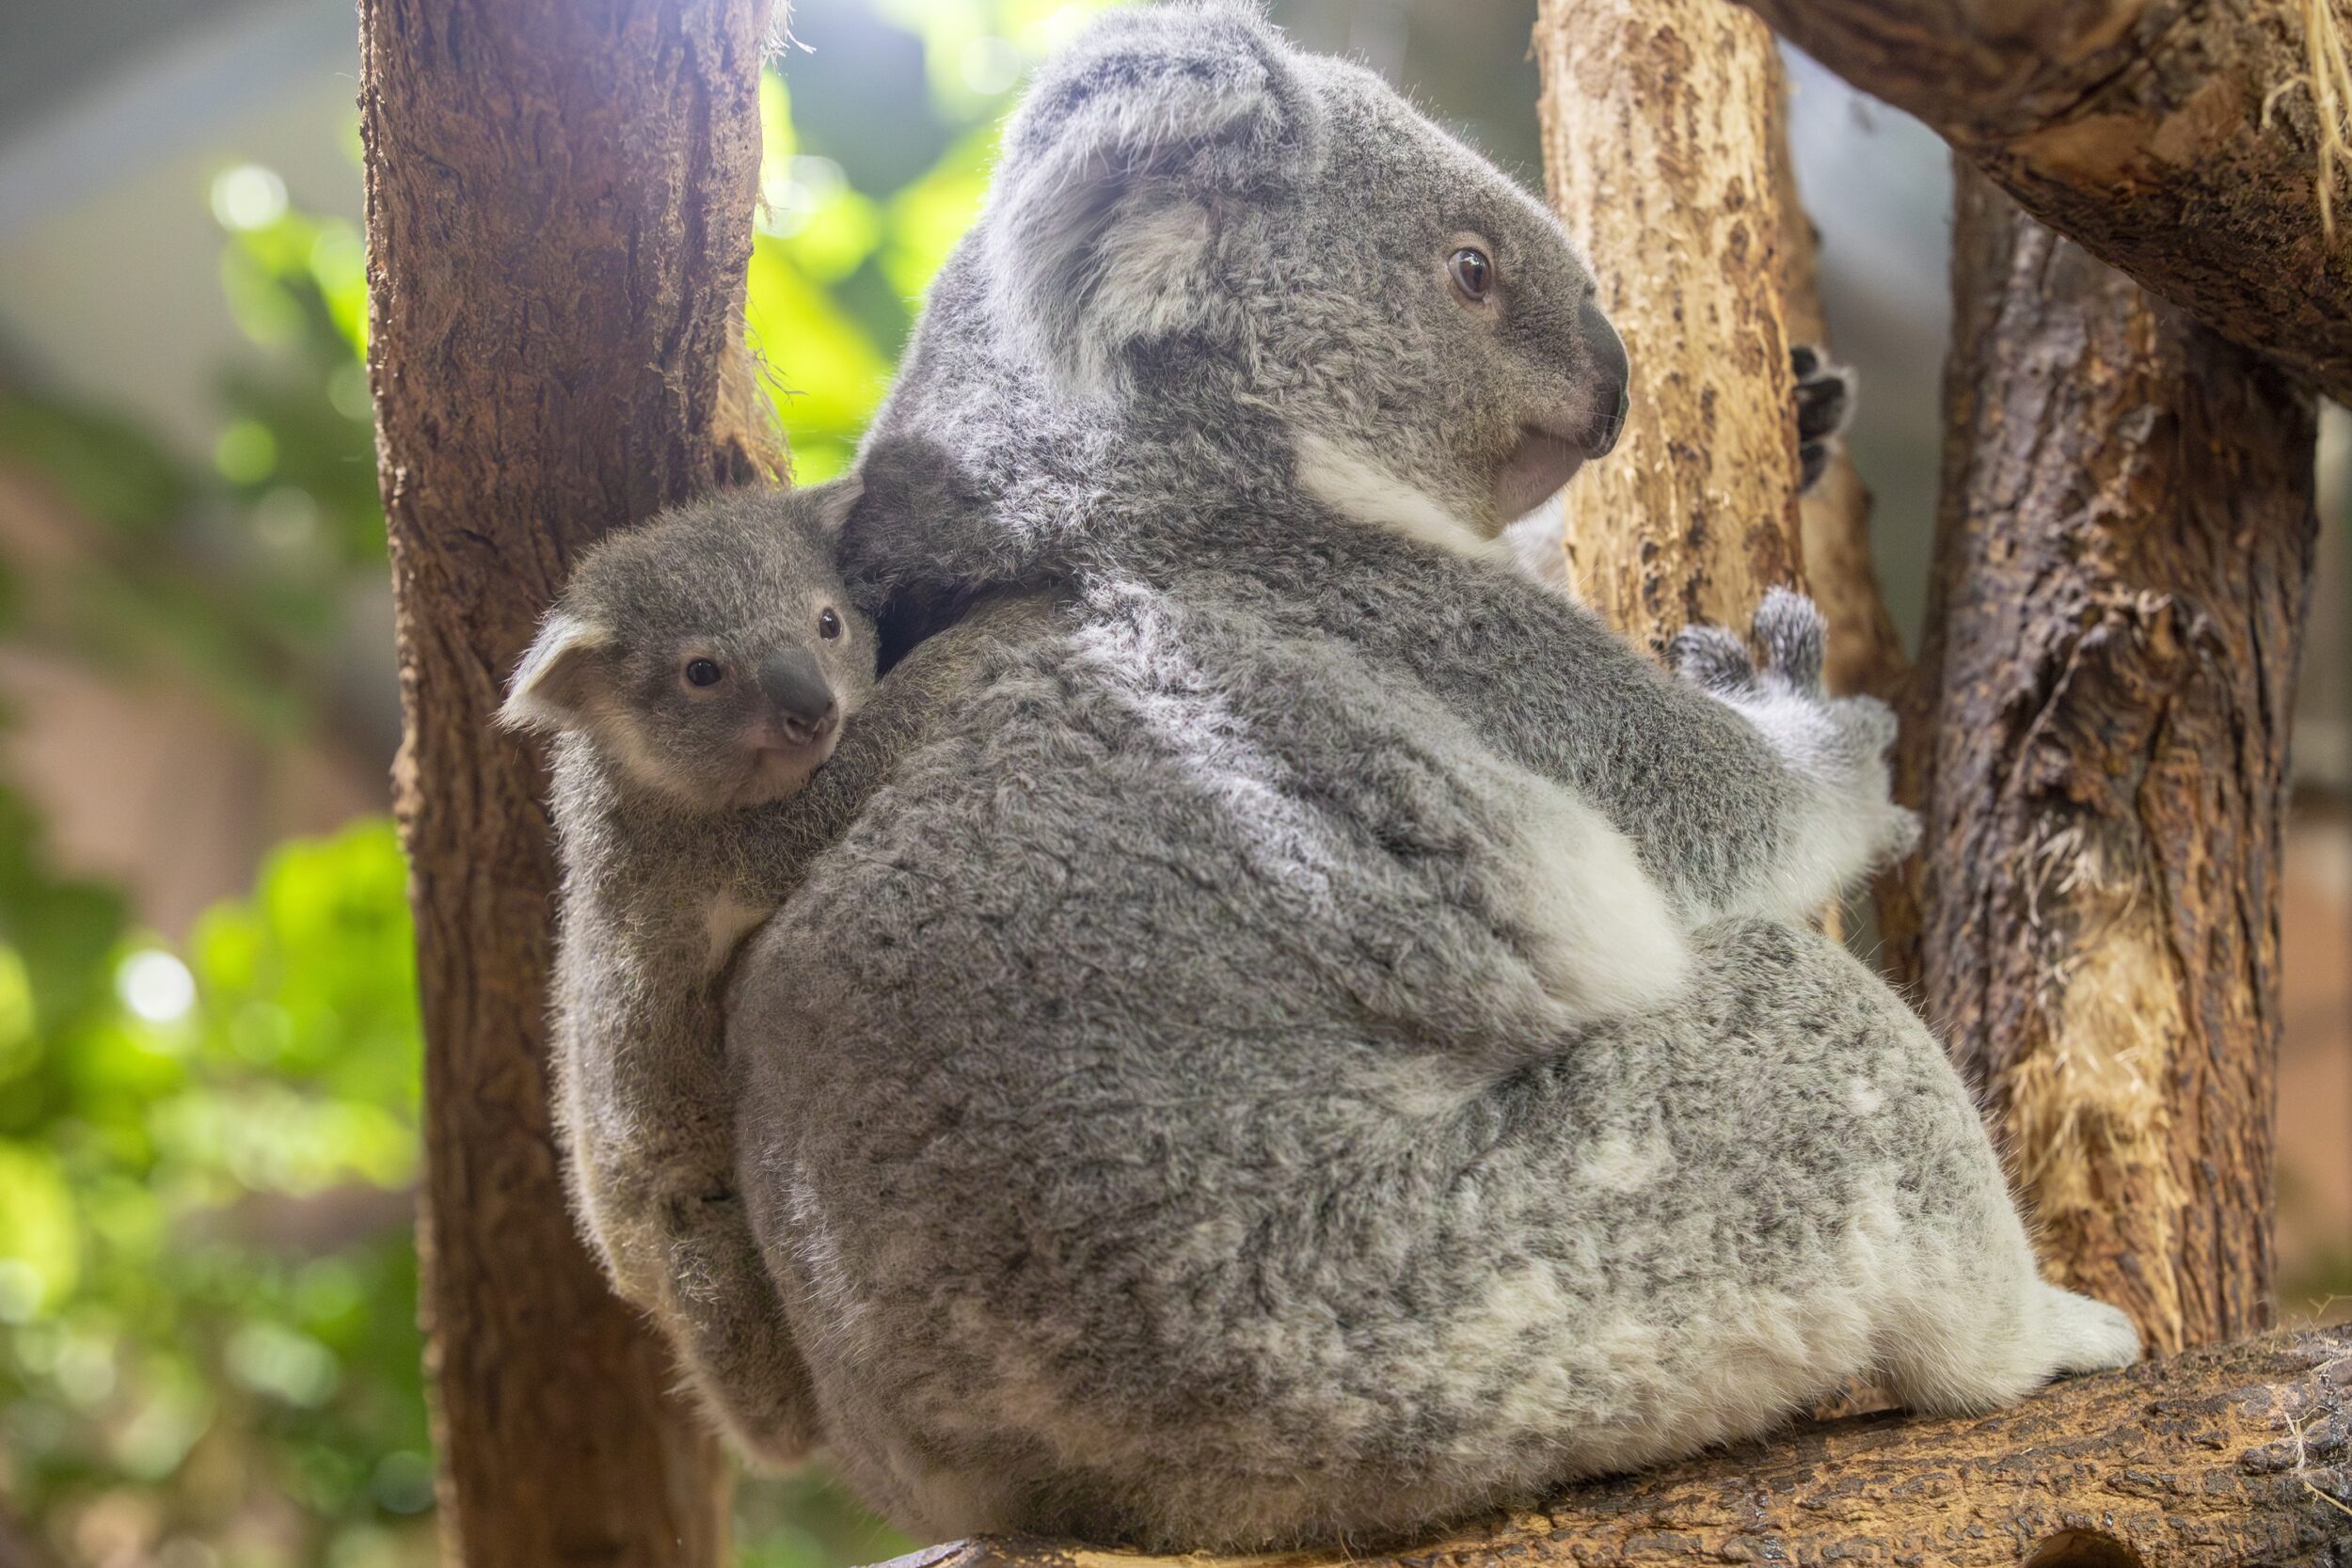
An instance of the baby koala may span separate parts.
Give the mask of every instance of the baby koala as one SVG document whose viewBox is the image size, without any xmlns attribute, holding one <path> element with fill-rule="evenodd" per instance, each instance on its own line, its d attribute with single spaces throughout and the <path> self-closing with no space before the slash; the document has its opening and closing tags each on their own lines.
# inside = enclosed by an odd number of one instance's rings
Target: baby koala
<svg viewBox="0 0 2352 1568">
<path fill-rule="evenodd" d="M 737 1197 L 723 1003 L 726 972 L 739 942 L 780 904 L 827 834 L 789 804 L 834 752 L 877 682 L 874 626 L 852 606 L 834 560 L 834 542 L 861 486 L 852 479 L 782 494 L 744 491 L 702 500 L 603 542 L 581 561 L 512 680 L 501 721 L 552 736 L 550 800 L 563 870 L 552 1029 L 556 1111 L 574 1206 L 621 1294 L 657 1318 L 708 1406 L 752 1456 L 778 1464 L 799 1458 L 819 1435 L 806 1377 Z"/>
</svg>

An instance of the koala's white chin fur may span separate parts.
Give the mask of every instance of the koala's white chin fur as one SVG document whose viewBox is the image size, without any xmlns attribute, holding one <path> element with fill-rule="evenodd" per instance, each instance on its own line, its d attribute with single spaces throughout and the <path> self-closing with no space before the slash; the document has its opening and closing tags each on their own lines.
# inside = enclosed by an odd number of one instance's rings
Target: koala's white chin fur
<svg viewBox="0 0 2352 1568">
<path fill-rule="evenodd" d="M 1307 430 L 1296 432 L 1296 473 L 1299 483 L 1311 496 L 1351 518 L 1463 556 L 1508 564 L 1515 559 L 1510 547 L 1498 539 L 1485 535 L 1449 511 L 1442 503 L 1391 471 L 1360 449 Z"/>
</svg>

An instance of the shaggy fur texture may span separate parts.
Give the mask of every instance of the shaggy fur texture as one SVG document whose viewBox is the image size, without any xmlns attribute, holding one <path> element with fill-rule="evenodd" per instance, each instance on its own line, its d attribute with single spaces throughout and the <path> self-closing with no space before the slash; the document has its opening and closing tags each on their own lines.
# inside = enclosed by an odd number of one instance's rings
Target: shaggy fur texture
<svg viewBox="0 0 2352 1568">
<path fill-rule="evenodd" d="M 845 559 L 892 623 L 921 627 L 989 585 L 1051 584 L 1055 615 L 961 664 L 943 715 L 746 953 L 728 1043 L 743 1077 L 741 1186 L 843 1469 L 867 1497 L 917 1533 L 1020 1529 L 1225 1550 L 1403 1531 L 1771 1427 L 1853 1373 L 1875 1372 L 1926 1409 L 1988 1408 L 2056 1372 L 2129 1361 L 2137 1342 L 2121 1313 L 2043 1285 L 1974 1107 L 1930 1034 L 1876 978 L 1801 922 L 1913 832 L 1886 794 L 1884 710 L 1820 695 L 1818 619 L 1798 600 L 1769 607 L 1761 671 L 1720 638 L 1684 648 L 1696 680 L 1668 675 L 1512 564 L 1496 539 L 1527 484 L 1610 439 L 1623 373 L 1582 262 L 1547 212 L 1359 68 L 1295 53 L 1248 11 L 1212 7 L 1114 12 L 1044 70 L 1010 131 L 984 219 L 936 284 L 908 365 L 869 445 Z M 1452 260 L 1473 246 L 1494 285 L 1473 298 Z"/>
</svg>

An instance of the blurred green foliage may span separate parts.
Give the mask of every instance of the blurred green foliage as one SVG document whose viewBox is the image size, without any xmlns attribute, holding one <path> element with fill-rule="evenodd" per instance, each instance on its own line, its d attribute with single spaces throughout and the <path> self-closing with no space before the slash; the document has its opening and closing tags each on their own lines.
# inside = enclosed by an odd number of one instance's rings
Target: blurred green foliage
<svg viewBox="0 0 2352 1568">
<path fill-rule="evenodd" d="M 63 1560 L 199 1568 L 401 1568 L 432 1560 L 432 1490 L 408 1204 L 416 1175 L 420 1053 L 403 868 L 390 827 L 380 819 L 273 853 L 249 895 L 219 904 L 177 944 L 138 928 L 119 891 L 57 873 L 32 805 L 0 786 L 0 1490 Z M 40 475 L 84 526 L 70 548 L 0 558 L 0 636 L 57 650 L 131 681 L 157 669 L 192 676 L 226 718 L 273 740 L 316 739 L 338 722 L 335 661 L 355 594 L 380 592 L 386 567 L 365 371 L 366 297 L 362 240 L 349 222 L 293 208 L 276 173 L 250 164 L 222 167 L 206 194 L 223 231 L 220 286 L 255 353 L 220 379 L 217 436 L 208 461 L 189 461 L 125 421 L 23 388 L 0 387 L 0 465 Z M 1050 0 L 800 0 L 793 45 L 762 85 L 765 164 L 746 313 L 802 481 L 844 467 L 903 346 L 920 292 L 977 210 L 1002 111 L 1020 74 L 1095 7 Z M 905 1549 L 816 1476 L 745 1484 L 739 1498 L 739 1561 L 754 1568 L 824 1568 Z"/>
<path fill-rule="evenodd" d="M 173 1542 L 200 1543 L 223 1563 L 393 1562 L 402 1521 L 431 1505 L 415 1314 L 414 1252 L 402 1213 L 416 1167 L 419 1047 L 404 867 L 389 824 L 371 820 L 331 840 L 286 845 L 270 857 L 250 897 L 217 905 L 175 950 L 132 926 L 119 895 L 52 872 L 23 801 L 0 797 L 0 1425 L 10 1495 L 77 1557 L 169 1560 Z"/>
</svg>

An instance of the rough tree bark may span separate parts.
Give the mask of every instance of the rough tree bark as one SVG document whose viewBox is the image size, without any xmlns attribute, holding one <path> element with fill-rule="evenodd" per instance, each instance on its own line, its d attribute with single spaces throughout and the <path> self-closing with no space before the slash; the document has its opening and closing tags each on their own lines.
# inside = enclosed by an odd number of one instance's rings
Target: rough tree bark
<svg viewBox="0 0 2352 1568">
<path fill-rule="evenodd" d="M 1747 1444 L 1675 1467 L 1577 1489 L 1543 1513 L 1450 1534 L 1397 1554 L 1358 1549 L 1252 1559 L 1156 1559 L 1016 1537 L 959 1542 L 902 1559 L 891 1568 L 1672 1568 L 1672 1564 L 1782 1563 L 1868 1568 L 2346 1568 L 2352 1551 L 2352 1329 L 2341 1328 L 2238 1343 L 2058 1386 L 1993 1417 L 1931 1422 L 1872 1416 L 1804 1430 L 1781 1441 Z"/>
<path fill-rule="evenodd" d="M 2314 537 L 2312 403 L 2281 372 L 2211 332 L 2026 216 L 1986 180 L 1963 171 L 1954 261 L 1955 336 L 1947 373 L 1947 444 L 1929 625 L 1907 715 L 1903 774 L 1928 830 L 1907 892 L 1885 923 L 1921 985 L 1925 1009 L 1987 1097 L 2059 1278 L 2131 1311 L 2158 1350 L 2246 1334 L 2270 1322 L 2271 1101 L 2278 1036 L 2279 859 L 2287 733 Z"/>
<path fill-rule="evenodd" d="M 1786 88 L 1770 30 L 1723 0 L 1541 0 L 1533 43 L 1544 82 L 1539 105 L 1551 204 L 1592 256 L 1603 307 L 1625 339 L 1631 365 L 1631 411 L 1617 451 L 1579 479 L 1565 497 L 1569 573 L 1579 592 L 1635 641 L 1660 652 L 1681 626 L 1698 619 L 1743 628 L 1766 587 L 1802 582 L 1796 497 L 1799 475 L 1784 304 L 1777 283 Z"/>
<path fill-rule="evenodd" d="M 724 1475 L 712 1442 L 679 1402 L 667 1356 L 607 1288 L 567 1219 L 549 1134 L 542 1040 L 552 870 L 534 758 L 489 727 L 501 686 L 573 555 L 600 533 L 707 487 L 773 472 L 777 459 L 738 343 L 759 150 L 755 87 L 771 9 L 769 0 L 362 0 L 362 108 L 371 254 L 372 372 L 393 562 L 405 738 L 395 774 L 396 804 L 410 861 L 426 1036 L 426 1183 L 421 1238 L 447 1560 L 484 1568 L 587 1562 L 686 1568 L 718 1561 L 724 1544 Z"/>
<path fill-rule="evenodd" d="M 2322 220 L 2322 116 L 2305 17 L 2321 16 L 2320 80 L 2343 80 L 2342 38 L 2352 26 L 2328 0 L 1740 0 L 1791 40 L 1860 87 L 1919 117 L 2016 198 L 2029 213 L 2236 341 L 2265 353 L 2338 399 L 2352 401 L 2352 231 L 2327 236 Z M 2349 161 L 2331 165 L 2326 181 L 2338 216 L 2352 220 L 2341 176 Z"/>
</svg>

